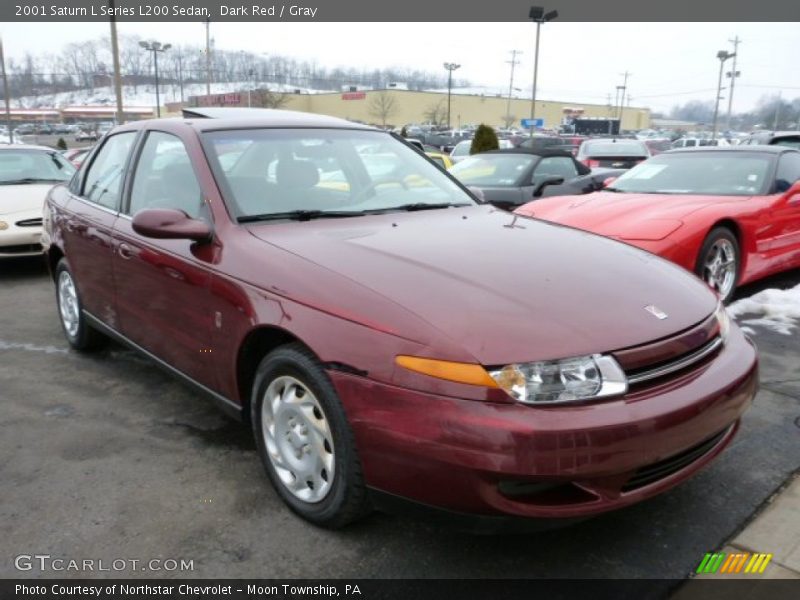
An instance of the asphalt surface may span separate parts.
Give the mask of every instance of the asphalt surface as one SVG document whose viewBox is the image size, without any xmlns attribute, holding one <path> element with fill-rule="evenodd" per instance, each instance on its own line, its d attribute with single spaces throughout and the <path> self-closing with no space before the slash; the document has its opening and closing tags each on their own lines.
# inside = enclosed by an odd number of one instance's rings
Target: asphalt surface
<svg viewBox="0 0 800 600">
<path fill-rule="evenodd" d="M 53 285 L 38 260 L 14 260 L 0 265 L 0 577 L 77 576 L 81 573 L 18 572 L 12 559 L 19 554 L 47 553 L 53 557 L 111 559 L 181 558 L 194 560 L 194 571 L 168 574 L 174 577 L 301 577 L 591 578 L 621 577 L 681 579 L 694 569 L 706 551 L 716 548 L 737 531 L 775 489 L 800 466 L 800 340 L 756 329 L 761 358 L 762 388 L 733 445 L 719 459 L 687 483 L 656 499 L 563 529 L 526 535 L 472 536 L 409 518 L 377 514 L 343 531 L 323 531 L 305 523 L 284 507 L 266 480 L 247 427 L 227 419 L 204 400 L 133 352 L 114 346 L 98 355 L 86 356 L 68 350 L 58 322 Z M 767 286 L 787 287 L 800 283 L 799 271 L 742 291 L 744 296 Z M 125 571 L 104 576 L 159 577 L 159 572 Z M 653 582 L 653 593 L 666 593 L 677 581 Z"/>
</svg>

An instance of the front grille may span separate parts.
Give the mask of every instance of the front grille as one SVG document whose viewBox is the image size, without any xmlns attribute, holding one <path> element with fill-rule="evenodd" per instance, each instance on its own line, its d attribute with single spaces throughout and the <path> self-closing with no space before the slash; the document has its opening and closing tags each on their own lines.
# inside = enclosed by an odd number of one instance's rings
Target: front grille
<svg viewBox="0 0 800 600">
<path fill-rule="evenodd" d="M 43 247 L 39 244 L 29 244 L 25 245 L 0 246 L 0 254 L 25 254 L 30 253 L 43 252 Z"/>
<path fill-rule="evenodd" d="M 667 477 L 683 469 L 704 456 L 716 446 L 730 430 L 730 427 L 706 440 L 678 454 L 658 462 L 639 469 L 622 488 L 622 492 L 629 492 L 645 486 Z"/>
<path fill-rule="evenodd" d="M 701 347 L 667 361 L 653 365 L 649 365 L 645 368 L 628 371 L 626 372 L 629 384 L 634 385 L 653 380 L 687 369 L 699 363 L 717 352 L 721 347 L 723 343 L 722 337 L 717 335 Z"/>
<path fill-rule="evenodd" d="M 31 219 L 27 219 L 16 222 L 16 225 L 20 227 L 29 227 L 42 226 L 43 222 L 42 218 L 33 218 Z"/>
</svg>

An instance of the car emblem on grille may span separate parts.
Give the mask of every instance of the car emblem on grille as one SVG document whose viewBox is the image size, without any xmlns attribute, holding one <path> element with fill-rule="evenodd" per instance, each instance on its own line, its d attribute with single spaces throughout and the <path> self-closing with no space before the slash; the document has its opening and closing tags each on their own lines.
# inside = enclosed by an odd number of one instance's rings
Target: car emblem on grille
<svg viewBox="0 0 800 600">
<path fill-rule="evenodd" d="M 8 225 L 6 222 L 2 221 L 0 221 L 0 231 L 8 229 Z"/>
<path fill-rule="evenodd" d="M 663 311 L 654 305 L 649 305 L 644 307 L 645 310 L 660 320 L 664 320 L 664 319 L 668 318 L 668 314 Z"/>
</svg>

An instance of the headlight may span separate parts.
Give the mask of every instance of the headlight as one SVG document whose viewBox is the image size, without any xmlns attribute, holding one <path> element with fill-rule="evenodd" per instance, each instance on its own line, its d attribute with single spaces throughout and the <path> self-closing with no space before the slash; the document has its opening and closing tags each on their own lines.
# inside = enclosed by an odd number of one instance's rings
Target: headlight
<svg viewBox="0 0 800 600">
<path fill-rule="evenodd" d="M 726 341 L 730 331 L 730 318 L 723 303 L 720 301 L 715 312 L 715 316 L 718 322 L 720 329 L 720 336 L 724 343 Z"/>
<path fill-rule="evenodd" d="M 504 389 L 511 397 L 520 402 L 530 404 L 558 403 L 608 397 L 626 393 L 628 388 L 627 380 L 624 372 L 613 357 L 598 354 L 555 361 L 539 362 L 507 365 L 497 370 L 488 372 L 500 388 Z"/>
</svg>

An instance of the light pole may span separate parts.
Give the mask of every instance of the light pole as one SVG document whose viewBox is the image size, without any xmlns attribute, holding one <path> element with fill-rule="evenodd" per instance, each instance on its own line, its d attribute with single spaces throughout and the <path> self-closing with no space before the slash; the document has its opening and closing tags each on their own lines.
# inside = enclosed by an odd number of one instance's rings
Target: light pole
<svg viewBox="0 0 800 600">
<path fill-rule="evenodd" d="M 447 122 L 448 130 L 451 129 L 451 100 L 452 78 L 453 71 L 454 71 L 461 67 L 461 65 L 454 63 L 447 63 L 447 62 L 443 64 L 444 68 L 448 71 L 448 94 L 447 117 Z"/>
<path fill-rule="evenodd" d="M 171 44 L 162 44 L 156 41 L 152 41 L 148 42 L 144 41 L 140 41 L 139 44 L 145 50 L 152 52 L 153 56 L 155 77 L 157 118 L 160 118 L 159 80 L 158 75 L 158 58 L 157 60 L 158 53 L 165 52 L 171 48 Z"/>
<path fill-rule="evenodd" d="M 729 40 L 734 46 L 734 55 L 732 66 L 732 70 L 726 73 L 726 76 L 731 79 L 729 94 L 729 98 L 726 122 L 726 129 L 730 130 L 731 124 L 732 105 L 735 83 L 735 79 L 740 76 L 740 71 L 736 70 L 737 57 L 738 51 L 738 45 L 743 42 L 737 36 L 733 40 Z"/>
<path fill-rule="evenodd" d="M 530 136 L 533 137 L 535 130 L 534 120 L 535 118 L 535 108 L 537 85 L 539 48 L 540 28 L 542 24 L 557 18 L 558 12 L 554 10 L 546 13 L 544 7 L 532 6 L 529 12 L 529 17 L 536 25 L 536 35 L 534 61 L 531 112 L 531 125 Z"/>
<path fill-rule="evenodd" d="M 720 67 L 719 71 L 718 84 L 713 121 L 712 140 L 715 140 L 717 137 L 719 102 L 721 98 L 722 82 L 723 70 L 725 61 L 735 56 L 735 53 L 730 53 L 726 50 L 722 50 L 717 53 L 717 57 L 720 62 Z"/>
</svg>

